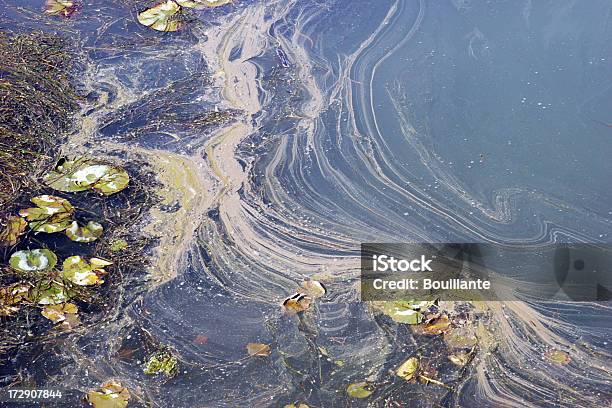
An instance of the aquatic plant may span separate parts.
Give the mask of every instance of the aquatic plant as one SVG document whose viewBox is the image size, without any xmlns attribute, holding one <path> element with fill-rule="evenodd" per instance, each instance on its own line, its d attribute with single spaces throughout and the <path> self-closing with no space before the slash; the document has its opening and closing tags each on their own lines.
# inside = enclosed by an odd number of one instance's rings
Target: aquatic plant
<svg viewBox="0 0 612 408">
<path fill-rule="evenodd" d="M 70 0 L 45 0 L 44 13 L 49 15 L 67 17 L 65 18 L 71 17 L 74 13 L 80 9 L 81 4 L 77 2 Z"/>
<path fill-rule="evenodd" d="M 18 241 L 19 237 L 24 233 L 27 226 L 27 223 L 19 216 L 12 215 L 7 217 L 7 224 L 5 228 L 0 232 L 0 246 L 10 246 L 15 245 Z"/>
<path fill-rule="evenodd" d="M 112 262 L 98 258 L 92 258 L 88 261 L 82 257 L 77 255 L 78 256 L 72 256 L 64 260 L 62 274 L 64 278 L 73 283 L 80 286 L 86 286 L 100 284 L 104 282 L 101 278 L 107 272 L 103 269 L 107 266 L 112 265 Z"/>
<path fill-rule="evenodd" d="M 31 198 L 31 201 L 38 206 L 20 210 L 19 215 L 27 220 L 31 229 L 36 232 L 54 233 L 63 231 L 70 225 L 72 216 L 74 212 L 74 208 L 68 200 L 59 197 L 48 195 L 42 195 Z"/>
<path fill-rule="evenodd" d="M 153 353 L 148 359 L 143 370 L 144 373 L 148 375 L 164 374 L 168 377 L 173 377 L 178 371 L 178 361 L 167 348 L 163 347 L 161 349 Z"/>
<path fill-rule="evenodd" d="M 145 10 L 139 13 L 138 14 L 137 18 L 140 24 L 144 25 L 157 31 L 168 32 L 177 31 L 180 27 L 180 22 L 175 18 L 181 9 L 181 6 L 176 2 L 172 0 L 167 0 L 167 1 Z"/>
<path fill-rule="evenodd" d="M 125 408 L 128 404 L 131 395 L 128 389 L 115 380 L 110 380 L 101 385 L 99 391 L 90 391 L 87 395 L 87 400 L 92 404 L 94 408 Z"/>
<path fill-rule="evenodd" d="M 361 399 L 369 397 L 373 392 L 372 385 L 366 382 L 359 382 L 357 383 L 353 383 L 348 385 L 346 391 L 350 397 L 357 398 Z"/>
<path fill-rule="evenodd" d="M 10 266 L 16 271 L 30 273 L 34 272 L 37 273 L 49 271 L 54 268 L 57 262 L 57 256 L 51 251 L 47 249 L 36 249 L 32 250 L 24 250 L 18 251 L 12 254 L 9 261 Z"/>
<path fill-rule="evenodd" d="M 93 221 L 89 221 L 86 226 L 82 226 L 77 223 L 77 221 L 72 221 L 69 227 L 66 228 L 65 233 L 71 241 L 79 242 L 88 243 L 92 242 L 96 240 L 101 236 L 103 232 L 103 228 L 101 224 L 97 222 Z"/>
<path fill-rule="evenodd" d="M 61 160 L 55 168 L 43 177 L 44 182 L 49 186 L 59 191 L 68 192 L 75 192 L 87 190 L 92 190 L 104 195 L 111 195 L 125 189 L 129 183 L 129 174 L 122 168 L 99 163 L 93 160 L 85 158 L 79 158 L 72 160 Z"/>
</svg>

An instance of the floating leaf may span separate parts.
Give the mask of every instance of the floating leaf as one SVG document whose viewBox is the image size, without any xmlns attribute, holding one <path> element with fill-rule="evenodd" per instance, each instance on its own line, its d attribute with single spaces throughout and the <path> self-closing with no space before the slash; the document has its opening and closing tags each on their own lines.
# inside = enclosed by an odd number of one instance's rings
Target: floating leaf
<svg viewBox="0 0 612 408">
<path fill-rule="evenodd" d="M 50 15 L 56 15 L 66 17 L 70 17 L 80 8 L 80 4 L 69 0 L 46 0 L 45 4 L 45 8 L 44 13 Z"/>
<path fill-rule="evenodd" d="M 373 392 L 367 382 L 360 382 L 356 383 L 352 383 L 347 386 L 347 393 L 350 397 L 357 398 L 366 398 L 372 394 Z"/>
<path fill-rule="evenodd" d="M 448 359 L 454 364 L 460 366 L 464 366 L 469 362 L 470 356 L 471 353 L 460 352 L 448 356 Z"/>
<path fill-rule="evenodd" d="M 247 350 L 249 355 L 252 356 L 259 356 L 264 357 L 270 355 L 270 349 L 269 345 L 264 344 L 260 343 L 248 343 L 247 346 Z"/>
<path fill-rule="evenodd" d="M 27 284 L 22 282 L 18 282 L 5 287 L 0 288 L 0 316 L 9 316 L 19 310 L 18 304 L 23 300 L 27 298 L 31 287 Z"/>
<path fill-rule="evenodd" d="M 65 303 L 63 304 L 51 305 L 44 307 L 41 313 L 44 317 L 50 320 L 55 323 L 58 323 L 66 320 L 66 315 L 71 314 L 77 314 L 78 310 L 77 306 L 71 303 Z"/>
<path fill-rule="evenodd" d="M 129 183 L 129 177 L 128 173 L 124 170 L 120 168 L 115 167 L 111 167 L 108 171 L 98 182 L 93 185 L 93 189 L 98 192 L 104 195 L 111 195 L 122 190 L 126 188 Z"/>
<path fill-rule="evenodd" d="M 188 8 L 207 8 L 218 7 L 232 2 L 232 0 L 175 0 L 180 6 Z"/>
<path fill-rule="evenodd" d="M 151 355 L 148 360 L 143 371 L 148 375 L 154 375 L 162 373 L 169 377 L 173 377 L 177 373 L 178 369 L 178 360 L 171 353 L 168 349 L 163 349 L 156 352 Z"/>
<path fill-rule="evenodd" d="M 96 240 L 102 235 L 103 231 L 102 225 L 97 222 L 93 221 L 89 221 L 86 226 L 81 226 L 74 220 L 70 225 L 65 231 L 65 233 L 72 241 L 79 242 L 88 243 L 92 242 Z"/>
<path fill-rule="evenodd" d="M 67 258 L 63 263 L 63 277 L 77 285 L 84 286 L 99 284 L 104 282 L 99 278 L 107 272 L 103 268 L 113 263 L 97 258 L 91 258 L 89 262 L 79 255 Z"/>
<path fill-rule="evenodd" d="M 571 360 L 571 359 L 568 353 L 561 350 L 556 349 L 552 349 L 545 353 L 545 357 L 550 361 L 561 365 L 568 365 Z"/>
<path fill-rule="evenodd" d="M 15 245 L 18 241 L 18 237 L 24 233 L 27 223 L 21 218 L 15 215 L 7 217 L 7 225 L 0 233 L 0 245 L 5 245 L 10 246 Z"/>
<path fill-rule="evenodd" d="M 30 293 L 30 298 L 35 302 L 42 305 L 53 305 L 67 302 L 72 295 L 65 286 L 58 282 L 54 281 L 48 282 L 39 282 L 36 287 L 33 288 Z"/>
<path fill-rule="evenodd" d="M 327 291 L 325 287 L 321 282 L 314 280 L 308 280 L 303 282 L 302 282 L 301 286 L 304 293 L 308 295 L 314 299 L 325 295 Z"/>
<path fill-rule="evenodd" d="M 396 371 L 396 375 L 408 381 L 414 378 L 414 376 L 419 366 L 419 361 L 417 357 L 411 357 L 405 361 Z"/>
<path fill-rule="evenodd" d="M 51 270 L 57 264 L 57 256 L 51 251 L 47 249 L 36 249 L 32 250 L 24 250 L 18 251 L 12 254 L 9 261 L 10 266 L 14 269 L 21 272 L 43 272 Z"/>
<path fill-rule="evenodd" d="M 37 232 L 53 233 L 65 230 L 70 224 L 72 215 L 74 212 L 74 208 L 68 200 L 59 197 L 48 195 L 34 197 L 30 200 L 38 206 L 36 207 L 19 210 L 20 216 L 26 218 L 31 229 Z"/>
<path fill-rule="evenodd" d="M 424 302 L 416 301 L 418 302 L 406 301 L 389 301 L 384 303 L 383 308 L 383 312 L 393 319 L 395 322 L 413 325 L 418 324 L 422 321 L 423 317 L 422 313 L 419 311 L 429 302 Z"/>
<path fill-rule="evenodd" d="M 450 327 L 450 320 L 447 315 L 442 315 L 425 324 L 417 330 L 419 333 L 431 335 L 438 335 L 443 333 L 447 331 Z"/>
<path fill-rule="evenodd" d="M 119 383 L 114 381 L 109 381 L 102 385 L 100 391 L 90 391 L 87 396 L 88 400 L 93 406 L 95 408 L 124 408 L 128 405 L 128 401 L 130 398 L 130 393 L 128 389 L 124 387 Z"/>
<path fill-rule="evenodd" d="M 283 305 L 286 310 L 291 313 L 298 313 L 308 309 L 312 302 L 312 298 L 302 293 L 297 292 L 290 297 L 284 300 Z"/>
<path fill-rule="evenodd" d="M 45 210 L 47 214 L 51 215 L 64 212 L 72 213 L 74 212 L 74 208 L 68 200 L 60 197 L 49 195 L 42 195 L 31 198 L 31 202 L 35 204 L 38 207 Z"/>
<path fill-rule="evenodd" d="M 158 31 L 169 32 L 177 31 L 180 26 L 180 22 L 174 18 L 180 10 L 180 6 L 174 1 L 168 0 L 164 3 L 161 3 L 155 6 L 140 12 L 137 17 L 139 23 Z"/>
<path fill-rule="evenodd" d="M 70 161 L 66 160 L 54 170 L 46 174 L 43 179 L 47 185 L 57 190 L 67 192 L 76 192 L 91 189 L 105 195 L 110 195 L 124 189 L 129 184 L 129 176 L 126 171 L 120 168 L 102 164 L 98 164 L 90 160 L 81 159 Z"/>
<path fill-rule="evenodd" d="M 467 327 L 458 328 L 451 331 L 447 331 L 444 335 L 444 340 L 448 347 L 456 349 L 461 349 L 472 348 L 478 343 L 478 339 L 472 329 Z"/>
</svg>

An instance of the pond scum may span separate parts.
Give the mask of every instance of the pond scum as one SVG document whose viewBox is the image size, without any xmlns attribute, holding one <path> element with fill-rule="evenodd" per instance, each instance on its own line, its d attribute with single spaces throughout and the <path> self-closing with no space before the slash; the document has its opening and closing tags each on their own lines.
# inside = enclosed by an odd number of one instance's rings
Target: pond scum
<svg viewBox="0 0 612 408">
<path fill-rule="evenodd" d="M 29 371 L 29 364 L 35 356 L 72 335 L 76 336 L 113 315 L 123 302 L 132 299 L 137 293 L 146 265 L 145 253 L 152 243 L 150 238 L 145 238 L 138 228 L 139 222 L 158 198 L 152 191 L 157 182 L 145 163 L 134 160 L 125 163 L 119 156 L 106 159 L 62 158 L 59 149 L 66 135 L 73 130 L 73 117 L 84 97 L 79 92 L 75 76 L 80 64 L 79 56 L 69 52 L 65 42 L 55 35 L 42 33 L 0 33 L 0 200 L 0 317 L 2 324 L 0 335 L 0 386 L 24 387 L 42 380 Z M 109 397 L 124 399 L 130 393 L 119 384 L 111 381 L 102 385 L 100 391 L 91 391 L 90 402 L 102 403 Z M 77 179 L 79 170 L 84 179 L 62 186 L 62 176 Z"/>
</svg>

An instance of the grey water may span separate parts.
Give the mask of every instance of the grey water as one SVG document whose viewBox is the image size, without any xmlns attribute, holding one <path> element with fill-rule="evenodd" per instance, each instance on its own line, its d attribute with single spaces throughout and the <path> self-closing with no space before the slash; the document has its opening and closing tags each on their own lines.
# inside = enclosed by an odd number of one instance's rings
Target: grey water
<svg viewBox="0 0 612 408">
<path fill-rule="evenodd" d="M 118 312 L 116 320 L 75 340 L 96 368 L 81 364 L 78 355 L 66 352 L 62 368 L 45 378 L 45 356 L 26 368 L 41 381 L 83 390 L 113 376 L 159 407 L 277 407 L 300 402 L 313 407 L 368 406 L 602 406 L 611 401 L 609 368 L 589 369 L 589 360 L 578 356 L 569 368 L 550 368 L 538 356 L 545 350 L 526 322 L 538 315 L 545 326 L 572 345 L 589 342 L 595 361 L 609 361 L 610 317 L 608 304 L 529 304 L 532 316 L 500 312 L 495 321 L 507 336 L 474 367 L 461 371 L 440 362 L 437 374 L 454 389 L 401 381 L 389 373 L 416 350 L 433 360 L 445 353 L 441 340 L 421 345 L 408 328 L 372 313 L 356 291 L 356 266 L 360 242 L 609 243 L 612 223 L 612 79 L 612 4 L 608 1 L 426 1 L 238 1 L 225 7 L 193 12 L 193 24 L 176 33 L 158 33 L 138 25 L 134 15 L 149 4 L 116 1 L 84 2 L 81 11 L 69 20 L 42 20 L 42 2 L 0 1 L 1 29 L 58 31 L 83 53 L 88 68 L 83 75 L 92 99 L 105 92 L 116 109 L 100 113 L 88 145 L 93 149 L 102 142 L 200 157 L 219 127 L 192 126 L 204 111 L 227 110 L 252 129 L 236 146 L 233 158 L 248 175 L 234 192 L 236 207 L 221 199 L 204 213 L 203 220 L 171 280 L 141 295 Z M 254 66 L 258 111 L 246 112 L 224 100 L 202 46 L 216 27 L 239 27 L 240 16 L 254 24 L 241 34 L 243 43 L 260 41 L 258 54 L 241 59 L 242 47 L 236 46 L 227 60 Z M 110 342 L 136 348 L 144 333 L 173 348 L 180 358 L 180 372 L 174 379 L 162 380 L 142 374 L 142 361 L 120 359 L 106 348 Z M 280 305 L 302 279 L 325 275 L 329 294 L 303 316 L 286 315 Z M 367 380 L 377 385 L 372 401 L 351 399 L 345 391 L 348 384 Z M 270 357 L 245 359 L 245 345 L 251 341 L 273 345 Z M 205 345 L 193 341 L 198 335 L 206 335 Z M 131 400 L 129 406 L 147 406 L 143 401 Z"/>
</svg>

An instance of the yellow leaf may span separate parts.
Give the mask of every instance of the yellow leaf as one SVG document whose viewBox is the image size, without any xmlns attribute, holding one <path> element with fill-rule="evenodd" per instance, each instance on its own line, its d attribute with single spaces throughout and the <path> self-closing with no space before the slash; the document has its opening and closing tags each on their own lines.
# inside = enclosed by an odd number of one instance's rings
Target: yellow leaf
<svg viewBox="0 0 612 408">
<path fill-rule="evenodd" d="M 270 349 L 269 345 L 264 344 L 260 343 L 248 343 L 247 346 L 247 350 L 249 355 L 252 356 L 259 356 L 264 357 L 269 355 L 270 353 Z"/>
<path fill-rule="evenodd" d="M 415 357 L 411 357 L 402 364 L 396 371 L 396 375 L 406 380 L 406 381 L 410 381 L 414 376 L 419 366 L 419 360 Z"/>
</svg>

